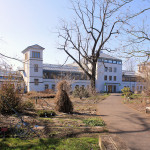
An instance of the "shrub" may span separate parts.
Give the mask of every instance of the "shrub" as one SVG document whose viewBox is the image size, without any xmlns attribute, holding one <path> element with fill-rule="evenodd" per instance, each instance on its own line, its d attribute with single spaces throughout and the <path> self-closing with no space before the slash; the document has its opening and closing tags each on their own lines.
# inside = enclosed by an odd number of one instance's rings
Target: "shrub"
<svg viewBox="0 0 150 150">
<path fill-rule="evenodd" d="M 21 111 L 22 109 L 21 97 L 19 95 L 15 90 L 13 85 L 9 83 L 8 83 L 4 85 L 3 85 L 0 91 L 0 112 L 3 114 L 12 114 L 15 112 L 12 109 L 12 108 L 16 110 L 17 111 Z"/>
<path fill-rule="evenodd" d="M 56 110 L 60 112 L 68 113 L 72 113 L 73 111 L 73 107 L 72 102 L 71 102 L 67 92 L 66 89 L 67 91 L 67 87 L 68 85 L 66 81 L 60 81 L 57 86 L 58 90 L 56 96 Z"/>
<path fill-rule="evenodd" d="M 83 124 L 84 123 L 88 126 L 105 126 L 105 123 L 102 119 L 98 118 L 91 118 L 83 120 Z"/>
<path fill-rule="evenodd" d="M 83 97 L 88 98 L 90 94 L 89 94 L 88 90 L 82 87 L 78 88 L 79 87 L 76 87 L 73 92 L 73 96 L 75 97 L 79 97 L 81 100 Z"/>
<path fill-rule="evenodd" d="M 25 101 L 23 105 L 23 108 L 26 109 L 34 109 L 34 103 L 32 101 L 28 100 L 29 101 Z"/>
<path fill-rule="evenodd" d="M 125 87 L 121 90 L 123 94 L 125 97 L 128 97 L 132 95 L 132 93 L 129 87 Z"/>
<path fill-rule="evenodd" d="M 56 115 L 57 114 L 53 111 L 43 110 L 38 110 L 37 113 L 39 117 L 51 117 Z"/>
</svg>

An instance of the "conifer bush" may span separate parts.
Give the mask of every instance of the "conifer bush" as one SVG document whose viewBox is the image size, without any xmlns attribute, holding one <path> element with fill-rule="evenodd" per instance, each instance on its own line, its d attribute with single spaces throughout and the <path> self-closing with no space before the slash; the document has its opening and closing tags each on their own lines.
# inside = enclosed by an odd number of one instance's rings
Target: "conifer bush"
<svg viewBox="0 0 150 150">
<path fill-rule="evenodd" d="M 17 92 L 14 88 L 14 85 L 10 83 L 7 83 L 1 87 L 0 94 L 0 113 L 5 114 L 11 114 L 15 112 L 12 109 L 12 108 L 17 111 L 21 111 L 22 109 L 21 98 Z"/>
<path fill-rule="evenodd" d="M 67 113 L 72 113 L 73 111 L 73 106 L 72 102 L 71 102 L 67 92 L 68 86 L 68 85 L 67 81 L 63 80 L 64 81 L 60 81 L 57 85 L 57 89 L 58 89 L 56 96 L 56 111 Z"/>
</svg>

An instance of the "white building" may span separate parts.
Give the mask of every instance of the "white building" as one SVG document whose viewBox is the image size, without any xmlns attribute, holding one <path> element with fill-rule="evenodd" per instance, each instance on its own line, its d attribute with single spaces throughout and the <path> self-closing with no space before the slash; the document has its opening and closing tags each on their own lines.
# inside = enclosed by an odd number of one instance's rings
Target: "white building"
<svg viewBox="0 0 150 150">
<path fill-rule="evenodd" d="M 59 65 L 43 64 L 43 52 L 44 48 L 38 45 L 28 46 L 25 50 L 21 51 L 24 55 L 24 65 L 23 76 L 26 86 L 28 92 L 31 91 L 43 91 L 46 89 L 51 89 L 55 90 L 55 87 L 57 83 L 60 79 L 67 79 L 71 84 L 73 90 L 75 86 L 82 86 L 86 87 L 90 85 L 90 81 L 87 77 L 79 67 L 75 65 L 65 65 L 63 66 Z M 122 70 L 122 60 L 120 59 L 115 58 L 103 53 L 101 53 L 97 63 L 97 68 L 96 73 L 97 71 L 96 80 L 96 88 L 97 92 L 120 92 L 123 87 L 128 86 L 133 90 L 136 90 L 137 86 L 136 78 L 135 74 L 130 75 L 129 72 L 124 73 Z M 129 80 L 126 80 L 128 76 Z M 131 77 L 134 80 L 130 80 Z"/>
</svg>

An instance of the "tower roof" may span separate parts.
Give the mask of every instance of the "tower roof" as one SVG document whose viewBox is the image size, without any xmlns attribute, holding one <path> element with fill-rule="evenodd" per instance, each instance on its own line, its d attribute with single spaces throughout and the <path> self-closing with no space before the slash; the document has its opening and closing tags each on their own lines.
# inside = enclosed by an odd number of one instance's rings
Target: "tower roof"
<svg viewBox="0 0 150 150">
<path fill-rule="evenodd" d="M 42 50 L 46 49 L 37 44 L 31 46 L 29 46 L 24 50 L 21 52 L 24 53 L 29 50 L 32 49 Z"/>
</svg>

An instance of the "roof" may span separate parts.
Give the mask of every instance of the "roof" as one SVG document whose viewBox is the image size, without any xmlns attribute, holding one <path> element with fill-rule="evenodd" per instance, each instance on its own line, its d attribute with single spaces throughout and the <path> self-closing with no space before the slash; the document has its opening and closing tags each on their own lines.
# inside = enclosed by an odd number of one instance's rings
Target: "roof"
<svg viewBox="0 0 150 150">
<path fill-rule="evenodd" d="M 62 65 L 48 64 L 43 64 L 43 70 L 47 70 L 60 71 L 65 71 L 78 72 L 82 72 L 82 70 L 77 66 L 66 65 Z"/>
<path fill-rule="evenodd" d="M 118 60 L 123 61 L 120 59 L 116 58 L 104 53 L 100 53 L 100 56 L 98 57 L 102 58 L 106 58 L 116 60 Z"/>
<path fill-rule="evenodd" d="M 42 50 L 46 49 L 37 44 L 30 46 L 26 48 L 26 49 L 21 52 L 24 53 L 29 50 L 32 49 Z"/>
<path fill-rule="evenodd" d="M 132 71 L 122 70 L 122 75 L 131 76 L 136 76 L 137 75 L 135 71 Z"/>
</svg>

